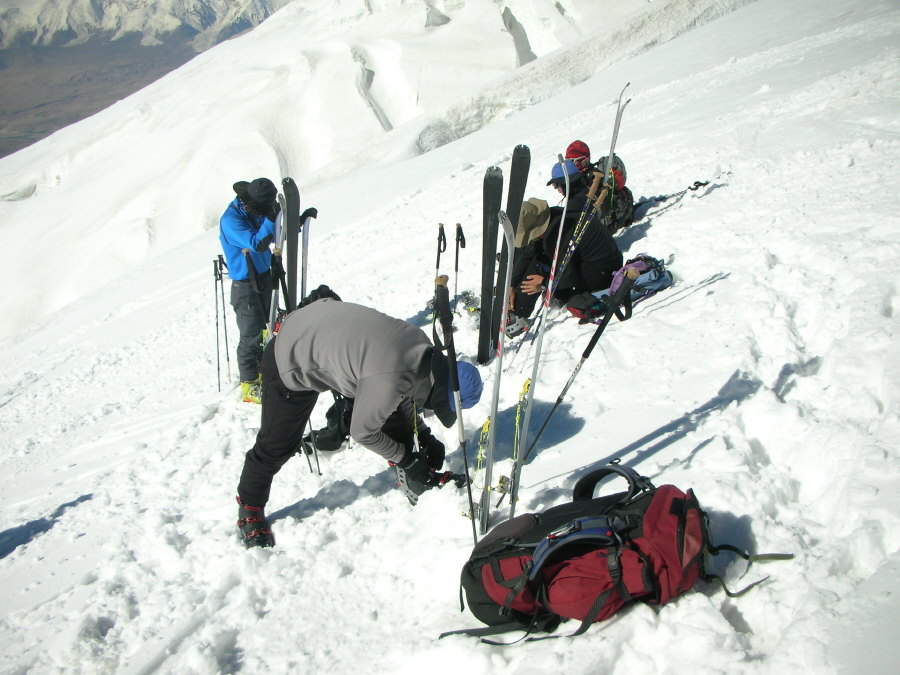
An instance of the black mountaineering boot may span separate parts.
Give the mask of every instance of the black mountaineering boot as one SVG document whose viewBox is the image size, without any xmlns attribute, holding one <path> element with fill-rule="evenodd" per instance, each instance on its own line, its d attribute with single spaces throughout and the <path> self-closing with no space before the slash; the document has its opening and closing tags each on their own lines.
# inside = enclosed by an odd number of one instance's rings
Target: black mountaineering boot
<svg viewBox="0 0 900 675">
<path fill-rule="evenodd" d="M 266 519 L 263 507 L 244 505 L 240 497 L 236 497 L 239 507 L 238 519 L 237 524 L 241 532 L 241 538 L 246 548 L 257 547 L 274 547 L 275 543 L 274 536 Z"/>
</svg>

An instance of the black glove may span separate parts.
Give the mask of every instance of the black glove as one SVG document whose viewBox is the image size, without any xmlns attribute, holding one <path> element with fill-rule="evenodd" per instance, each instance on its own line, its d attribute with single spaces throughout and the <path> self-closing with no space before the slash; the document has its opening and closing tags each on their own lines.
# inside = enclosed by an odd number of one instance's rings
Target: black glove
<svg viewBox="0 0 900 675">
<path fill-rule="evenodd" d="M 420 451 L 423 455 L 426 462 L 433 471 L 440 471 L 443 465 L 445 457 L 445 445 L 429 433 L 420 433 L 419 438 Z"/>
<path fill-rule="evenodd" d="M 300 224 L 304 223 L 307 217 L 312 217 L 310 218 L 316 219 L 318 214 L 316 207 L 309 207 L 301 214 L 300 219 Z"/>
<path fill-rule="evenodd" d="M 432 488 L 438 483 L 436 475 L 426 461 L 417 453 L 408 453 L 401 462 L 394 465 L 397 474 L 399 487 L 404 491 L 411 504 L 415 505 L 423 492 Z"/>
</svg>

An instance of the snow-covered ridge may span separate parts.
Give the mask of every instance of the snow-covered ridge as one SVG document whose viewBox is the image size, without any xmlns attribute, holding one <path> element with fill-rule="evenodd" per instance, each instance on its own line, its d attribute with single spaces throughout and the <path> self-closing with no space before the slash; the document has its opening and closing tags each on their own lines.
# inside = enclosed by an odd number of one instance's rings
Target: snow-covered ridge
<svg viewBox="0 0 900 675">
<path fill-rule="evenodd" d="M 194 44 L 198 51 L 259 23 L 290 0 L 108 0 L 101 2 L 86 0 L 10 0 L 0 4 L 0 49 L 16 45 L 57 45 L 82 42 L 100 36 L 116 39 L 128 33 L 140 33 L 145 44 L 157 44 L 173 38 L 175 33 L 194 35 Z"/>
</svg>

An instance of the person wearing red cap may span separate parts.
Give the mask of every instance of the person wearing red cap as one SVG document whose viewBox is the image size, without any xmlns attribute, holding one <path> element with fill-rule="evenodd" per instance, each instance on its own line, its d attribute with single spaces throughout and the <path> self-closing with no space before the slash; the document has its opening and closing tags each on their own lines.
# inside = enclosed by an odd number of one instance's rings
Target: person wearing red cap
<svg viewBox="0 0 900 675">
<path fill-rule="evenodd" d="M 590 150 L 587 144 L 580 140 L 574 140 L 567 148 L 565 154 L 565 159 L 572 160 L 581 172 L 585 174 L 589 174 L 592 168 L 590 164 Z"/>
<path fill-rule="evenodd" d="M 612 233 L 631 224 L 633 218 L 634 202 L 632 193 L 625 185 L 627 178 L 624 165 L 618 155 L 613 155 L 612 171 L 615 182 L 615 188 L 611 196 L 610 203 L 611 208 L 603 216 L 603 221 L 606 228 Z M 565 158 L 571 160 L 585 176 L 589 176 L 598 169 L 603 170 L 606 158 L 602 158 L 596 165 L 590 162 L 590 149 L 584 141 L 574 140 L 566 149 Z"/>
<path fill-rule="evenodd" d="M 548 184 L 564 196 L 567 173 L 570 192 L 564 219 L 562 207 L 550 207 L 544 200 L 530 199 L 523 204 L 516 236 L 509 307 L 513 310 L 507 333 L 511 338 L 522 331 L 539 297 L 546 290 L 560 228 L 562 228 L 560 259 L 563 255 L 587 200 L 588 185 L 586 175 L 580 172 L 574 161 L 568 159 L 563 165 L 554 164 Z M 623 265 L 623 257 L 614 239 L 605 227 L 601 227 L 596 214 L 587 225 L 580 241 L 565 270 L 556 270 L 557 278 L 554 298 L 563 303 L 576 294 L 587 291 L 596 291 L 609 287 L 614 272 Z"/>
</svg>

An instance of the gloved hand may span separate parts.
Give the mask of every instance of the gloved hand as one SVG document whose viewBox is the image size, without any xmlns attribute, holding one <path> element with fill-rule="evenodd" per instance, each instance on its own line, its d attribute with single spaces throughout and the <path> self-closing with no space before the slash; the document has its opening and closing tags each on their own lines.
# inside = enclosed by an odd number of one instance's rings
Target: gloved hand
<svg viewBox="0 0 900 675">
<path fill-rule="evenodd" d="M 318 214 L 316 207 L 308 207 L 300 216 L 300 224 L 304 223 L 307 217 L 312 217 L 310 218 L 316 219 Z"/>
<path fill-rule="evenodd" d="M 431 469 L 439 472 L 443 465 L 445 458 L 445 448 L 444 444 L 429 433 L 419 433 L 419 442 L 420 450 L 423 455 L 426 462 Z"/>
<path fill-rule="evenodd" d="M 429 465 L 418 453 L 413 452 L 407 454 L 401 462 L 393 465 L 397 473 L 399 486 L 405 493 L 411 504 L 416 505 L 419 495 L 435 486 L 438 482 L 436 475 Z"/>
</svg>

